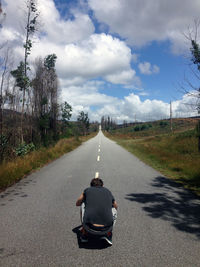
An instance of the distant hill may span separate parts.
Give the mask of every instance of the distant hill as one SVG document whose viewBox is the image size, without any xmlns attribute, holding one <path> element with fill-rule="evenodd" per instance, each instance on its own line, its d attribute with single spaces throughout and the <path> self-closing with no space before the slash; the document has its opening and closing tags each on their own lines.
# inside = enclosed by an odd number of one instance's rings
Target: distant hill
<svg viewBox="0 0 200 267">
<path fill-rule="evenodd" d="M 170 119 L 165 119 L 167 120 L 161 120 L 149 122 L 144 122 L 128 123 L 124 124 L 116 125 L 116 129 L 109 131 L 113 134 L 117 134 L 122 135 L 124 134 L 131 137 L 140 137 L 151 136 L 168 133 L 171 132 L 171 128 Z M 173 132 L 181 132 L 187 130 L 193 129 L 197 126 L 197 122 L 200 118 L 200 115 L 199 117 L 183 118 L 174 118 L 172 121 L 172 128 Z"/>
</svg>

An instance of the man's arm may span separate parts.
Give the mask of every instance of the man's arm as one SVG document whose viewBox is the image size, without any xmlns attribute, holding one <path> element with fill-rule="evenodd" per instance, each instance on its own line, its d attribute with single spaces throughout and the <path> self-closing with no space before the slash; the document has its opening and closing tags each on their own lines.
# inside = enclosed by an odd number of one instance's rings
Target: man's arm
<svg viewBox="0 0 200 267">
<path fill-rule="evenodd" d="M 84 194 L 82 193 L 76 202 L 76 206 L 81 206 L 82 202 L 83 204 L 84 198 Z"/>
</svg>

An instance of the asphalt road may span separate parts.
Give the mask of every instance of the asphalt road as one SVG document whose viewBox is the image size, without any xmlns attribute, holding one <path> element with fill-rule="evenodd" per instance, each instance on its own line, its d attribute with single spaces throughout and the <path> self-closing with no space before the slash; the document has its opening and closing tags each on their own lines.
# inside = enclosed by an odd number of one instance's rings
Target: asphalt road
<svg viewBox="0 0 200 267">
<path fill-rule="evenodd" d="M 34 266 L 103 266 L 107 267 L 148 266 L 174 266 L 200 266 L 200 200 L 191 193 L 185 190 L 146 165 L 112 141 L 108 140 L 101 132 L 95 137 L 78 148 L 29 176 L 25 179 L 0 194 L 0 266 L 25 266 L 29 267 Z M 117 222 L 113 234 L 113 247 L 106 247 L 100 243 L 92 243 L 84 246 L 79 243 L 77 237 L 78 228 L 80 225 L 79 208 L 75 206 L 76 200 L 84 189 L 89 185 L 91 179 L 98 174 L 104 181 L 105 186 L 111 190 L 119 205 Z"/>
</svg>

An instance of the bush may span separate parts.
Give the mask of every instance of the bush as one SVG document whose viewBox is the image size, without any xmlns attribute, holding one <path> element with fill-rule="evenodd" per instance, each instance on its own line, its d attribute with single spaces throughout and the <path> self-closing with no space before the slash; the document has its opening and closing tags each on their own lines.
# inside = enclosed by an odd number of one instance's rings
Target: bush
<svg viewBox="0 0 200 267">
<path fill-rule="evenodd" d="M 2 134 L 2 136 L 0 133 L 0 146 L 2 151 L 4 151 L 9 145 L 9 138 L 6 136 Z"/>
<path fill-rule="evenodd" d="M 33 143 L 28 144 L 24 143 L 20 144 L 15 150 L 15 154 L 18 156 L 23 156 L 27 154 L 35 149 L 35 147 Z"/>
<path fill-rule="evenodd" d="M 148 125 L 144 124 L 141 126 L 141 130 L 145 130 L 148 129 Z"/>
<path fill-rule="evenodd" d="M 168 122 L 166 121 L 162 121 L 158 124 L 162 127 L 166 127 L 168 124 Z"/>
<path fill-rule="evenodd" d="M 141 129 L 139 125 L 134 127 L 134 131 L 140 131 Z"/>
</svg>

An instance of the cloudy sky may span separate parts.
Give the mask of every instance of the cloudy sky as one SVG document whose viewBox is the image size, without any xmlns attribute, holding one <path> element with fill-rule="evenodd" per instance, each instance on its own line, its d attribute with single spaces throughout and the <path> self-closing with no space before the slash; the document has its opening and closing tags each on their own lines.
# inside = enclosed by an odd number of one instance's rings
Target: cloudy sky
<svg viewBox="0 0 200 267">
<path fill-rule="evenodd" d="M 109 115 L 119 123 L 124 121 L 148 120 L 165 118 L 169 117 L 170 101 L 172 101 L 173 112 L 174 116 L 184 116 L 195 115 L 189 103 L 194 103 L 195 99 L 184 94 L 181 90 L 182 85 L 188 90 L 192 90 L 184 83 L 185 78 L 195 83 L 189 67 L 189 43 L 183 35 L 188 33 L 188 28 L 194 26 L 194 19 L 198 19 L 200 15 L 200 0 L 193 0 L 103 0 L 38 0 L 38 9 L 40 13 L 40 29 L 34 39 L 34 44 L 29 60 L 33 62 L 39 55 L 43 57 L 54 52 L 57 56 L 56 70 L 59 78 L 61 91 L 60 102 L 66 101 L 73 106 L 73 119 L 77 116 L 78 112 L 83 110 L 89 113 L 90 120 L 99 120 L 104 115 Z M 7 39 L 14 49 L 17 62 L 23 57 L 23 44 L 24 40 L 23 29 L 25 7 L 24 0 L 2 0 L 3 9 L 7 14 L 4 27 L 0 29 L 0 42 Z"/>
</svg>

